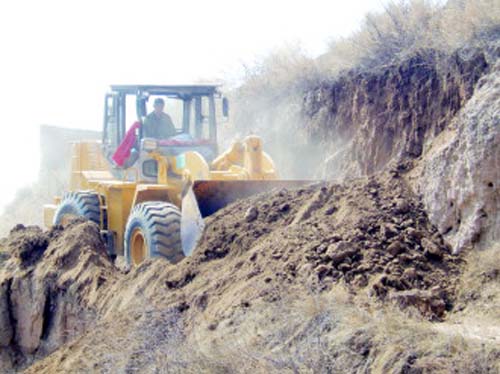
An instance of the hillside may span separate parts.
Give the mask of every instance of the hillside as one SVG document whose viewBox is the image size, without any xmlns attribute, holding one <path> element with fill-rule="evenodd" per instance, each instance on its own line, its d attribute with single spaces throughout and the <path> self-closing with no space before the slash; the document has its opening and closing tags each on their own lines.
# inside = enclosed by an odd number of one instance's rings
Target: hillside
<svg viewBox="0 0 500 374">
<path fill-rule="evenodd" d="M 417 370 L 426 369 L 476 368 L 476 357 L 481 357 L 481 366 L 495 371 L 500 353 L 497 341 L 481 331 L 477 340 L 465 335 L 462 342 L 454 340 L 445 323 L 432 325 L 451 316 L 460 297 L 458 289 L 465 267 L 464 258 L 454 256 L 402 179 L 387 175 L 339 185 L 325 184 L 261 195 L 229 206 L 208 220 L 209 229 L 195 255 L 178 266 L 169 265 L 165 260 L 150 261 L 125 274 L 107 260 L 96 228 L 92 223 L 78 222 L 44 233 L 38 229 L 18 227 L 7 240 L 6 246 L 12 254 L 0 274 L 3 351 L 15 366 L 21 367 L 55 350 L 52 354 L 29 367 L 29 373 L 90 372 L 97 368 L 102 372 L 153 371 L 154 367 L 186 372 L 302 371 L 307 370 L 361 371 L 365 368 L 399 373 L 405 366 Z M 259 214 L 249 217 L 248 209 L 256 209 Z M 425 339 L 415 339 L 418 332 L 428 335 Z M 463 300 L 462 308 L 467 308 L 472 301 Z"/>
<path fill-rule="evenodd" d="M 0 243 L 0 372 L 53 373 L 80 372 L 305 373 L 500 373 L 500 148 L 500 6 L 493 0 L 452 0 L 443 5 L 419 1 L 391 3 L 383 14 L 368 15 L 360 30 L 347 39 L 335 41 L 324 55 L 315 60 L 294 49 L 277 52 L 249 71 L 244 83 L 232 91 L 233 119 L 224 129 L 224 141 L 252 132 L 261 136 L 283 177 L 311 179 L 311 184 L 297 189 L 276 190 L 233 203 L 207 219 L 205 233 L 193 255 L 174 266 L 161 259 L 149 260 L 132 270 L 108 259 L 96 225 L 80 220 L 45 231 L 35 226 L 16 225 Z"/>
</svg>

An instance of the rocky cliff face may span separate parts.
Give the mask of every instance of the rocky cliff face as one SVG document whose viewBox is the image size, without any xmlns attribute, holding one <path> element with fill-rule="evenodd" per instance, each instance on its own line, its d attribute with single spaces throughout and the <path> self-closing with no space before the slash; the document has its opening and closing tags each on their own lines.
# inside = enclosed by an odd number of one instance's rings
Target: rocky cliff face
<svg viewBox="0 0 500 374">
<path fill-rule="evenodd" d="M 344 178 L 350 178 L 373 173 L 382 170 L 392 163 L 402 162 L 421 156 L 425 146 L 444 130 L 457 113 L 471 97 L 477 82 L 488 70 L 489 65 L 484 53 L 478 50 L 463 56 L 458 53 L 444 62 L 437 54 L 431 52 L 415 56 L 397 65 L 384 67 L 368 72 L 349 72 L 331 83 L 323 85 L 308 93 L 304 103 L 304 114 L 308 120 L 307 128 L 311 138 L 322 138 L 337 145 L 336 152 L 326 161 L 324 173 L 328 176 L 334 175 Z"/>
<path fill-rule="evenodd" d="M 423 156 L 418 165 L 410 174 L 414 181 L 415 189 L 421 194 L 431 218 L 452 244 L 455 251 L 476 243 L 483 247 L 500 241 L 500 64 L 497 62 L 490 72 L 480 80 L 473 95 L 446 130 L 442 132 Z"/>
<path fill-rule="evenodd" d="M 397 65 L 382 67 L 371 71 L 346 73 L 333 82 L 323 84 L 305 95 L 303 110 L 309 135 L 312 139 L 328 139 L 322 142 L 332 150 L 323 165 L 323 178 L 347 179 L 391 169 L 408 175 L 416 191 L 420 193 L 432 220 L 453 244 L 455 252 L 474 242 L 487 242 L 498 239 L 499 192 L 498 188 L 499 100 L 498 69 L 495 65 L 499 55 L 498 44 L 492 43 L 486 48 L 475 48 L 459 51 L 447 58 L 432 52 L 423 52 Z"/>
</svg>

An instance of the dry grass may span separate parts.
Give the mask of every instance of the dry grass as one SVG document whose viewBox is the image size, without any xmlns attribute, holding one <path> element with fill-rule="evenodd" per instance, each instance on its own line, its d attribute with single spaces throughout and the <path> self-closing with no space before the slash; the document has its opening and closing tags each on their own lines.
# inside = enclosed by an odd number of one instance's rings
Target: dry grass
<svg viewBox="0 0 500 374">
<path fill-rule="evenodd" d="M 255 372 L 278 373 L 397 373 L 408 372 L 431 373 L 495 373 L 498 368 L 500 353 L 498 347 L 458 336 L 443 333 L 435 329 L 434 324 L 417 317 L 412 317 L 390 306 L 381 307 L 367 304 L 368 300 L 364 295 L 353 296 L 339 285 L 326 293 L 319 294 L 311 289 L 308 298 L 299 300 L 280 292 L 282 297 L 273 304 L 263 304 L 243 314 L 236 325 L 218 327 L 215 331 L 207 331 L 206 326 L 198 326 L 191 336 L 175 333 L 184 329 L 173 326 L 169 332 L 156 323 L 142 329 L 144 337 L 157 337 L 159 331 L 165 330 L 165 339 L 156 339 L 150 350 L 133 352 L 129 357 L 150 357 L 149 364 L 135 367 L 131 360 L 125 368 L 133 372 L 146 368 L 159 373 L 251 373 Z M 167 320 L 163 326 L 169 326 Z"/>
<path fill-rule="evenodd" d="M 231 141 L 242 138 L 250 133 L 260 135 L 265 141 L 264 147 L 274 159 L 283 177 L 311 179 L 321 176 L 320 164 L 338 148 L 331 144 L 327 147 L 323 139 L 311 139 L 304 131 L 303 101 L 306 93 L 324 83 L 334 79 L 347 70 L 364 70 L 396 62 L 414 54 L 426 54 L 445 57 L 458 49 L 471 45 L 477 45 L 500 34 L 500 2 L 493 0 L 451 0 L 444 5 L 435 1 L 419 0 L 387 2 L 383 13 L 367 15 L 359 30 L 347 38 L 332 41 L 327 52 L 317 59 L 309 57 L 300 46 L 287 45 L 251 65 L 246 66 L 242 84 L 230 92 L 233 105 L 231 122 L 222 131 L 224 137 L 223 148 L 227 147 Z"/>
<path fill-rule="evenodd" d="M 498 368 L 500 353 L 499 347 L 491 343 L 487 343 L 457 334 L 450 334 L 443 330 L 436 329 L 436 324 L 416 318 L 410 318 L 396 309 L 386 308 L 383 313 L 378 313 L 377 317 L 367 323 L 367 329 L 372 332 L 372 342 L 374 349 L 370 354 L 372 361 L 371 368 L 373 372 L 394 373 L 406 372 L 411 368 L 417 372 L 440 373 L 495 373 Z"/>
<path fill-rule="evenodd" d="M 321 72 L 317 70 L 315 60 L 308 56 L 306 52 L 298 45 L 289 44 L 275 50 L 270 54 L 259 61 L 255 62 L 253 66 L 244 65 L 244 75 L 243 79 L 244 83 L 239 92 L 244 95 L 258 99 L 266 97 L 274 102 L 279 101 L 287 91 L 297 92 L 304 91 L 316 84 L 321 77 Z"/>
<path fill-rule="evenodd" d="M 236 92 L 246 99 L 269 100 L 273 103 L 281 100 L 292 92 L 302 93 L 322 81 L 331 79 L 344 70 L 357 69 L 365 69 L 396 62 L 416 53 L 433 50 L 448 56 L 458 49 L 473 45 L 479 45 L 500 36 L 500 3 L 495 0 L 450 0 L 446 2 L 429 0 L 400 0 L 385 2 L 383 13 L 368 13 L 358 31 L 345 38 L 332 40 L 326 53 L 317 60 L 308 56 L 300 46 L 289 45 L 276 50 L 271 54 L 250 66 L 244 66 L 245 73 L 242 86 Z"/>
<path fill-rule="evenodd" d="M 457 297 L 458 309 L 463 309 L 465 314 L 469 314 L 475 317 L 480 316 L 490 320 L 498 326 L 500 326 L 500 244 L 497 243 L 489 248 L 482 250 L 475 250 L 468 254 L 466 270 L 462 277 L 462 283 Z"/>
<path fill-rule="evenodd" d="M 194 372 L 223 372 L 230 373 L 243 372 L 334 373 L 399 373 L 412 371 L 426 373 L 496 373 L 500 352 L 497 347 L 455 336 L 448 336 L 434 330 L 431 323 L 419 320 L 409 319 L 407 315 L 388 308 L 383 312 L 373 315 L 357 308 L 355 304 L 344 304 L 323 299 L 323 307 L 317 309 L 317 301 L 306 300 L 310 307 L 309 312 L 299 307 L 301 314 L 287 306 L 286 313 L 281 312 L 281 321 L 272 325 L 273 329 L 278 326 L 276 333 L 281 333 L 282 344 L 270 349 L 265 339 L 259 344 L 250 345 L 241 343 L 241 339 L 236 343 L 230 337 L 215 349 L 202 356 L 194 357 L 187 367 Z"/>
<path fill-rule="evenodd" d="M 361 68 L 370 68 L 396 62 L 416 53 L 428 50 L 433 50 L 449 54 L 470 44 L 476 44 L 496 36 L 500 31 L 500 2 L 493 0 L 450 0 L 443 6 L 439 2 L 427 0 L 402 0 L 387 2 L 384 13 L 376 14 L 367 14 L 359 31 L 347 38 L 332 41 L 329 50 L 322 59 L 322 67 L 332 75 L 344 69 Z"/>
<path fill-rule="evenodd" d="M 495 373 L 500 367 L 500 348 L 492 344 L 438 330 L 435 324 L 401 311 L 389 305 L 376 305 L 363 293 L 354 295 L 340 285 L 334 285 L 330 290 L 319 293 L 309 285 L 305 296 L 299 299 L 293 296 L 304 292 L 277 285 L 276 294 L 280 296 L 275 302 L 253 301 L 251 308 L 234 308 L 230 318 L 222 321 L 215 327 L 209 327 L 213 321 L 191 323 L 189 315 L 172 308 L 157 307 L 144 299 L 137 308 L 128 308 L 126 315 L 113 317 L 112 321 L 99 321 L 87 334 L 75 339 L 70 345 L 44 360 L 47 365 L 44 372 L 53 372 L 57 367 L 82 372 L 125 373 L 147 372 L 156 373 L 424 373 Z"/>
</svg>

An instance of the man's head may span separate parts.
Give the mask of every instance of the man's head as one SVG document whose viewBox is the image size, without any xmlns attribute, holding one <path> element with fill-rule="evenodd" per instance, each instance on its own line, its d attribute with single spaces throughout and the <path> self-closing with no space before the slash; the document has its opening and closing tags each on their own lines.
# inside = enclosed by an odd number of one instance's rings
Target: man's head
<svg viewBox="0 0 500 374">
<path fill-rule="evenodd" d="M 154 101 L 154 110 L 156 114 L 159 114 L 163 112 L 165 105 L 165 103 L 163 99 L 161 98 L 156 98 Z"/>
</svg>

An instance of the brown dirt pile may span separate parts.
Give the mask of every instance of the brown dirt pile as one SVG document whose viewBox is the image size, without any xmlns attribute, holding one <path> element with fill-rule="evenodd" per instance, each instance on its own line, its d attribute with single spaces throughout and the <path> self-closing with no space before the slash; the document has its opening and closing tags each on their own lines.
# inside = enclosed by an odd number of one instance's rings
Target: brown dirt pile
<svg viewBox="0 0 500 374">
<path fill-rule="evenodd" d="M 13 232 L 8 240 L 14 253 L 42 252 L 40 259 L 16 276 L 11 270 L 24 262 L 15 254 L 0 275 L 1 285 L 8 288 L 0 296 L 8 299 L 7 305 L 14 305 L 13 286 L 18 276 L 25 289 L 32 289 L 34 283 L 41 285 L 41 292 L 17 294 L 31 306 L 17 319 L 32 331 L 29 339 L 21 338 L 19 326 L 8 337 L 9 346 L 28 354 L 47 354 L 43 349 L 50 339 L 58 350 L 29 368 L 29 372 L 59 372 L 107 368 L 111 371 L 151 370 L 167 356 L 173 359 L 178 367 L 192 367 L 194 361 L 206 362 L 206 358 L 193 357 L 229 341 L 247 339 L 259 341 L 270 349 L 284 344 L 272 325 L 278 315 L 297 305 L 305 307 L 311 297 L 330 297 L 340 285 L 351 295 L 366 294 L 375 307 L 381 301 L 394 302 L 402 308 L 412 307 L 427 319 L 441 319 L 452 306 L 460 259 L 450 255 L 450 250 L 428 220 L 421 206 L 397 174 L 356 180 L 346 185 L 318 184 L 295 190 L 280 190 L 237 202 L 209 218 L 204 238 L 193 256 L 174 266 L 162 260 L 148 262 L 123 275 L 107 261 L 95 226 L 89 223 L 76 223 L 62 231 L 56 229 L 48 233 L 26 228 Z M 288 322 L 297 345 L 316 330 L 317 323 L 300 326 L 304 318 L 291 316 Z M 75 333 L 83 334 L 77 339 L 63 339 L 59 326 L 67 320 Z M 13 314 L 12 306 L 4 316 Z M 180 351 L 181 347 L 190 347 L 189 351 Z"/>
<path fill-rule="evenodd" d="M 4 244 L 4 250 L 11 255 L 0 267 L 0 346 L 2 353 L 0 360 L 4 370 L 21 366 L 33 358 L 41 357 L 82 332 L 95 316 L 94 307 L 101 288 L 110 280 L 116 279 L 112 263 L 108 261 L 100 236 L 98 227 L 92 223 L 76 221 L 65 228 L 57 227 L 45 233 L 38 227 L 15 226 Z"/>
<path fill-rule="evenodd" d="M 231 311 L 236 307 L 248 308 L 254 303 L 272 303 L 280 300 L 280 294 L 297 292 L 298 300 L 303 296 L 296 288 L 305 286 L 315 292 L 328 291 L 334 284 L 343 284 L 353 293 L 366 292 L 375 300 L 393 300 L 402 307 L 415 306 L 427 319 L 440 319 L 452 306 L 454 289 L 459 273 L 460 258 L 450 254 L 450 249 L 428 220 L 421 206 L 411 194 L 404 181 L 395 176 L 362 179 L 345 185 L 324 184 L 311 186 L 296 190 L 283 190 L 257 196 L 233 204 L 208 219 L 206 232 L 194 255 L 177 266 L 166 266 L 162 263 L 148 263 L 133 271 L 113 289 L 114 297 L 108 300 L 106 308 L 125 311 L 134 298 L 150 298 L 181 311 L 205 312 L 213 306 L 212 311 L 203 314 L 215 326 L 222 320 L 231 320 Z M 129 292 L 119 294 L 124 287 Z"/>
<path fill-rule="evenodd" d="M 403 307 L 414 305 L 429 319 L 440 318 L 452 307 L 453 290 L 459 270 L 459 258 L 453 256 L 437 230 L 430 224 L 422 207 L 413 197 L 404 182 L 400 178 L 387 176 L 360 180 L 344 185 L 318 185 L 291 191 L 283 190 L 274 194 L 258 196 L 235 204 L 213 216 L 197 253 L 182 268 L 184 273 L 177 280 L 166 282 L 169 289 L 182 288 L 200 274 L 215 272 L 222 289 L 212 289 L 210 293 L 219 293 L 228 284 L 247 283 L 262 286 L 261 296 L 271 301 L 274 296 L 267 290 L 276 285 L 306 283 L 321 290 L 328 289 L 332 283 L 342 282 L 353 291 L 366 290 L 373 297 L 381 300 L 394 299 Z"/>
</svg>

